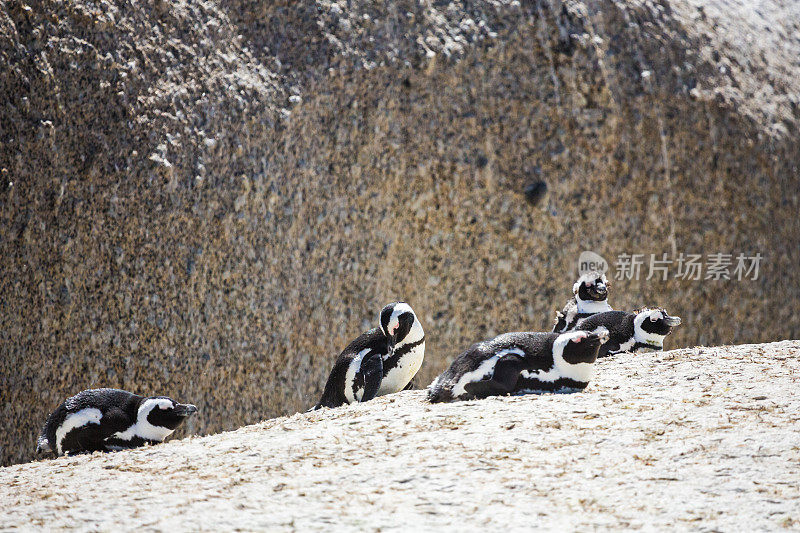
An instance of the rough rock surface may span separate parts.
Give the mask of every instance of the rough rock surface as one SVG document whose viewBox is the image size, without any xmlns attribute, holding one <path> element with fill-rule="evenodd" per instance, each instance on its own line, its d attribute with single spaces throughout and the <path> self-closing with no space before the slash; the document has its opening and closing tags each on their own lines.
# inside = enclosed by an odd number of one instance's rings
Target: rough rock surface
<svg viewBox="0 0 800 533">
<path fill-rule="evenodd" d="M 611 302 L 622 309 L 655 302 L 686 319 L 671 346 L 760 341 L 800 336 L 800 230 L 797 224 L 800 96 L 800 4 L 791 0 L 700 2 L 696 0 L 614 1 L 319 2 L 108 0 L 0 0 L 0 461 L 5 464 L 31 458 L 39 425 L 60 400 L 84 388 L 112 385 L 144 394 L 163 393 L 198 404 L 201 414 L 188 430 L 207 434 L 306 408 L 316 400 L 335 354 L 373 321 L 380 306 L 399 297 L 413 303 L 428 332 L 428 356 L 418 381 L 425 385 L 464 345 L 510 329 L 545 329 L 569 292 L 579 251 L 590 248 L 612 260 L 619 253 L 762 253 L 765 258 L 758 281 L 618 281 Z M 548 194 L 534 206 L 525 201 L 526 186 L 546 181 Z"/>
<path fill-rule="evenodd" d="M 524 526 L 560 530 L 637 530 L 771 531 L 800 526 L 800 449 L 798 443 L 800 400 L 796 392 L 800 375 L 800 340 L 768 344 L 686 349 L 667 352 L 618 356 L 600 361 L 597 378 L 584 393 L 535 395 L 436 405 L 424 404 L 422 391 L 405 392 L 358 405 L 275 419 L 227 433 L 179 441 L 135 451 L 66 458 L 0 468 L 0 529 L 29 526 L 84 530 L 255 530 L 266 529 L 400 531 L 421 527 L 435 531 L 518 530 Z"/>
</svg>

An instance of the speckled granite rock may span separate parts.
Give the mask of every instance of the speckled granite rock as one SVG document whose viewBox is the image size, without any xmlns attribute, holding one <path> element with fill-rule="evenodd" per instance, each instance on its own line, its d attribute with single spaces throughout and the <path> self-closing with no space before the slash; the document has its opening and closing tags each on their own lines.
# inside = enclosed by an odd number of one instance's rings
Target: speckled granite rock
<svg viewBox="0 0 800 533">
<path fill-rule="evenodd" d="M 83 388 L 114 385 L 144 394 L 163 392 L 197 403 L 202 413 L 188 430 L 205 434 L 305 408 L 317 398 L 333 357 L 348 340 L 373 323 L 382 304 L 400 297 L 412 302 L 428 332 L 428 354 L 418 381 L 424 385 L 467 343 L 508 329 L 545 329 L 569 292 L 578 252 L 589 248 L 611 259 L 619 253 L 761 252 L 766 258 L 756 282 L 618 281 L 611 302 L 621 308 L 657 302 L 686 319 L 670 346 L 769 340 L 800 335 L 800 228 L 797 223 L 800 97 L 800 17 L 796 2 L 775 0 L 754 8 L 737 1 L 546 2 L 370 3 L 221 1 L 67 2 L 0 1 L 0 442 L 3 464 L 30 459 L 39 425 L 59 401 Z M 546 181 L 548 195 L 532 206 L 523 191 L 535 181 Z"/>
</svg>

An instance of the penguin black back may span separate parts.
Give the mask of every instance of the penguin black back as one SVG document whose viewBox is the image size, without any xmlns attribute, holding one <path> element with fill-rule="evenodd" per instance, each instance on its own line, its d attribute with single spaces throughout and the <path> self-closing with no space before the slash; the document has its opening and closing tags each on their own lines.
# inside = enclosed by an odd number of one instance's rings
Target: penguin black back
<svg viewBox="0 0 800 533">
<path fill-rule="evenodd" d="M 634 338 L 634 324 L 635 314 L 623 311 L 609 311 L 590 316 L 580 322 L 577 329 L 588 331 L 594 331 L 598 328 L 604 328 L 608 331 L 609 335 L 608 341 L 601 346 L 598 357 L 604 357 L 612 353 L 623 351 L 627 343 Z"/>
</svg>

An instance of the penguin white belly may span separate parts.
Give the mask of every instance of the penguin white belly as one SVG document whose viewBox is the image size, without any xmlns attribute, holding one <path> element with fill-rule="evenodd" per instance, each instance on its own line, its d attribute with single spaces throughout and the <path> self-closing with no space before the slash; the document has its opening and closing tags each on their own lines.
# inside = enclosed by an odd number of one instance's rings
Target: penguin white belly
<svg viewBox="0 0 800 533">
<path fill-rule="evenodd" d="M 419 370 L 424 358 L 425 342 L 411 350 L 400 359 L 397 365 L 386 373 L 381 381 L 377 395 L 380 396 L 393 393 L 398 392 L 404 389 Z"/>
</svg>

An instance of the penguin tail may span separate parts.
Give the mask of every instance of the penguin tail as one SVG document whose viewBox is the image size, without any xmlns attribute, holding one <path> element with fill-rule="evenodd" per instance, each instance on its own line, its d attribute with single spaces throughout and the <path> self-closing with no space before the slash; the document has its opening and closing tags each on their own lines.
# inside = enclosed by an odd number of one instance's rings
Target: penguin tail
<svg viewBox="0 0 800 533">
<path fill-rule="evenodd" d="M 428 389 L 428 393 L 427 398 L 430 403 L 440 403 L 452 401 L 452 397 L 448 391 L 441 389 Z"/>
<path fill-rule="evenodd" d="M 447 402 L 452 400 L 452 392 L 448 389 L 444 387 L 442 382 L 443 380 L 441 375 L 427 388 L 427 400 L 431 403 L 438 403 Z"/>
<path fill-rule="evenodd" d="M 46 436 L 43 435 L 38 438 L 37 442 L 36 455 L 45 455 L 52 454 L 53 450 Z"/>
</svg>

